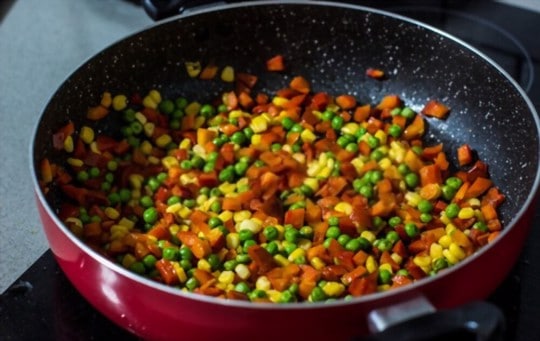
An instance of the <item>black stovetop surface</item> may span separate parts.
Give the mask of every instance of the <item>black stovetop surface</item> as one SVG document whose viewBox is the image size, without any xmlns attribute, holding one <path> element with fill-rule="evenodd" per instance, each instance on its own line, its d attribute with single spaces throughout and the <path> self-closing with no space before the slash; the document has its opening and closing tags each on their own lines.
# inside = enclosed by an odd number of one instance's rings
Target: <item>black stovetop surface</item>
<svg viewBox="0 0 540 341">
<path fill-rule="evenodd" d="M 460 37 L 487 54 L 509 72 L 526 91 L 538 110 L 540 106 L 540 5 L 537 12 L 486 1 L 449 1 L 356 1 L 364 5 L 386 9 L 424 21 Z M 50 250 L 42 255 L 9 289 L 0 296 L 0 339 L 5 340 L 136 340 L 137 338 L 113 324 L 90 306 L 73 287 L 61 271 Z M 538 288 L 540 281 L 540 213 L 536 213 L 530 235 L 514 268 L 502 284 L 488 300 L 500 308 L 506 319 L 505 339 L 523 341 L 540 340 L 540 292 Z"/>
</svg>

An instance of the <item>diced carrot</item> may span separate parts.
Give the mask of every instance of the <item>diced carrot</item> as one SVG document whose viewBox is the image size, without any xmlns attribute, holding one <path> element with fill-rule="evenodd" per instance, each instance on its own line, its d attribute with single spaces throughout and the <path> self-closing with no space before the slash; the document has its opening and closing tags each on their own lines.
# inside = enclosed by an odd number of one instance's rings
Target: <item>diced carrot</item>
<svg viewBox="0 0 540 341">
<path fill-rule="evenodd" d="M 102 119 L 108 115 L 110 110 L 100 105 L 97 106 L 89 108 L 87 114 L 87 118 L 91 120 L 98 120 Z"/>
<path fill-rule="evenodd" d="M 378 103 L 377 108 L 378 109 L 382 110 L 383 109 L 392 109 L 400 106 L 402 102 L 398 95 L 387 95 L 382 98 L 380 102 Z"/>
<path fill-rule="evenodd" d="M 156 262 L 156 268 L 160 274 L 161 277 L 165 284 L 172 285 L 179 283 L 179 279 L 174 269 L 172 262 L 165 259 L 160 259 L 160 260 Z"/>
<path fill-rule="evenodd" d="M 52 182 L 53 178 L 53 174 L 50 162 L 47 158 L 43 158 L 40 165 L 41 177 L 42 181 L 46 184 Z"/>
<path fill-rule="evenodd" d="M 441 184 L 442 182 L 442 176 L 441 172 L 439 168 L 436 164 L 432 164 L 430 165 L 426 165 L 419 169 L 420 182 L 423 187 L 430 184 Z"/>
<path fill-rule="evenodd" d="M 254 100 L 252 98 L 249 94 L 245 92 L 241 92 L 238 97 L 239 101 L 241 107 L 245 109 L 249 109 L 253 107 L 255 104 Z"/>
<path fill-rule="evenodd" d="M 377 272 L 374 272 L 366 276 L 354 279 L 351 283 L 348 288 L 349 293 L 353 296 L 360 296 L 365 295 L 376 292 L 377 288 Z"/>
<path fill-rule="evenodd" d="M 384 78 L 385 74 L 381 69 L 373 68 L 368 68 L 366 71 L 366 75 L 371 78 L 377 79 L 381 79 Z"/>
<path fill-rule="evenodd" d="M 272 269 L 278 266 L 272 255 L 263 247 L 259 245 L 253 245 L 246 250 L 251 259 L 256 263 L 258 268 L 259 274 L 265 274 Z"/>
<path fill-rule="evenodd" d="M 342 109 L 344 110 L 348 110 L 354 108 L 356 105 L 356 100 L 354 96 L 350 95 L 339 95 L 341 96 L 337 96 L 335 100 L 337 105 Z"/>
<path fill-rule="evenodd" d="M 304 78 L 301 76 L 296 76 L 291 80 L 290 85 L 290 87 L 302 93 L 306 94 L 310 92 L 310 85 L 308 81 Z"/>
<path fill-rule="evenodd" d="M 205 80 L 209 80 L 214 79 L 218 71 L 218 67 L 216 65 L 210 64 L 203 68 L 199 76 L 199 78 Z"/>
<path fill-rule="evenodd" d="M 492 182 L 490 179 L 482 177 L 477 177 L 467 190 L 463 198 L 465 200 L 472 198 L 476 198 L 483 194 L 485 192 L 492 186 Z"/>
<path fill-rule="evenodd" d="M 285 213 L 284 222 L 286 224 L 290 224 L 295 227 L 298 228 L 302 227 L 304 224 L 305 213 L 305 209 L 303 208 L 298 208 L 296 209 L 290 209 Z"/>
<path fill-rule="evenodd" d="M 223 199 L 222 206 L 223 210 L 236 211 L 238 211 L 242 209 L 241 202 L 240 202 L 234 198 L 230 197 L 226 197 L 224 198 Z"/>
<path fill-rule="evenodd" d="M 284 59 L 282 55 L 276 55 L 266 61 L 266 67 L 268 71 L 283 71 L 285 70 Z"/>
<path fill-rule="evenodd" d="M 447 106 L 440 102 L 436 100 L 429 100 L 425 105 L 421 112 L 425 115 L 438 118 L 441 119 L 445 118 L 448 114 L 450 110 Z"/>
<path fill-rule="evenodd" d="M 319 92 L 312 96 L 311 101 L 311 107 L 312 107 L 317 110 L 323 110 L 328 105 L 330 101 L 330 97 L 327 93 Z"/>
<path fill-rule="evenodd" d="M 424 120 L 420 115 L 416 115 L 411 124 L 408 125 L 403 132 L 402 136 L 407 140 L 410 140 L 419 138 L 424 134 L 425 128 L 425 124 Z"/>
<path fill-rule="evenodd" d="M 367 121 L 371 111 L 371 105 L 369 104 L 365 104 L 367 105 L 358 106 L 355 110 L 353 117 L 353 120 L 358 123 L 362 122 Z"/>
<path fill-rule="evenodd" d="M 454 201 L 458 202 L 462 201 L 470 185 L 470 183 L 468 182 L 463 182 L 463 183 L 454 196 Z"/>
<path fill-rule="evenodd" d="M 248 89 L 252 89 L 258 81 L 258 77 L 254 75 L 246 73 L 238 72 L 236 75 L 236 81 L 240 83 L 247 87 Z"/>
<path fill-rule="evenodd" d="M 457 157 L 459 166 L 464 166 L 470 164 L 473 160 L 473 155 L 472 150 L 468 144 L 464 144 L 457 148 Z"/>
</svg>

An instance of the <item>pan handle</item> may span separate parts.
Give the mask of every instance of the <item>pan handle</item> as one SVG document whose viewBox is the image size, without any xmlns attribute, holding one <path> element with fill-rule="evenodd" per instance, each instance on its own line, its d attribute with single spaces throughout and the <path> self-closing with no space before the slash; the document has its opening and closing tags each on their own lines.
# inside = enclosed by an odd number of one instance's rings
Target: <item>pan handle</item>
<svg viewBox="0 0 540 341">
<path fill-rule="evenodd" d="M 157 21 L 180 14 L 189 9 L 190 8 L 205 6 L 212 4 L 216 5 L 225 3 L 236 2 L 233 0 L 222 1 L 210 0 L 142 0 L 141 3 L 146 12 L 153 20 Z"/>
<path fill-rule="evenodd" d="M 352 341 L 393 341 L 397 340 L 406 341 L 430 340 L 491 341 L 505 341 L 505 320 L 503 314 L 495 305 L 485 302 L 474 302 L 452 309 L 436 311 L 426 298 L 420 297 L 404 303 L 373 311 L 369 314 L 368 319 L 370 330 L 375 333 L 366 337 L 356 338 Z"/>
</svg>

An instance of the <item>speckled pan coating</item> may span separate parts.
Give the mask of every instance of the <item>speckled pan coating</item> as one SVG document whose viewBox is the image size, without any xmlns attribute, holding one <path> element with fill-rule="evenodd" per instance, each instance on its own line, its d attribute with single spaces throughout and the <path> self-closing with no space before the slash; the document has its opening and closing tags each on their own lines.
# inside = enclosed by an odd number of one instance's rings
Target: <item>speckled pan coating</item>
<svg viewBox="0 0 540 341">
<path fill-rule="evenodd" d="M 270 93 L 284 86 L 293 75 L 303 75 L 311 81 L 315 91 L 326 91 L 332 94 L 352 93 L 362 102 L 376 103 L 384 94 L 396 93 L 409 105 L 418 110 L 430 98 L 440 99 L 452 108 L 451 116 L 445 121 L 429 120 L 428 140 L 443 141 L 448 152 L 453 156 L 453 150 L 462 143 L 468 142 L 490 166 L 491 176 L 509 198 L 503 212 L 506 222 L 523 205 L 536 177 L 539 153 L 537 128 L 529 106 L 515 86 L 495 67 L 459 43 L 422 26 L 378 13 L 341 7 L 286 4 L 234 8 L 173 20 L 126 38 L 95 56 L 83 65 L 62 85 L 45 110 L 36 137 L 35 159 L 50 153 L 50 134 L 69 118 L 78 123 L 83 121 L 87 107 L 98 102 L 102 92 L 106 90 L 116 93 L 144 92 L 156 87 L 166 96 L 184 95 L 191 99 L 211 99 L 231 86 L 219 81 L 204 81 L 189 79 L 184 69 L 184 61 L 212 62 L 220 66 L 231 65 L 237 70 L 253 73 L 261 77 L 256 89 Z M 264 70 L 264 60 L 278 53 L 285 55 L 287 67 L 286 73 L 269 73 Z M 377 67 L 386 71 L 389 80 L 377 81 L 364 76 L 367 67 Z"/>
</svg>

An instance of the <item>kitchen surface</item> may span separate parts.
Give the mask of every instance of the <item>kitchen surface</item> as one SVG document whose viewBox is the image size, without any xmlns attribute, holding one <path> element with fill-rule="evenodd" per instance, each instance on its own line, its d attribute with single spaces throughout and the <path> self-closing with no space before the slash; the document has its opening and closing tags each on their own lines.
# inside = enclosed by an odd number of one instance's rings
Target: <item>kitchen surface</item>
<svg viewBox="0 0 540 341">
<path fill-rule="evenodd" d="M 32 134 L 41 112 L 56 89 L 69 74 L 88 58 L 117 40 L 151 25 L 152 21 L 136 1 L 118 0 L 20 0 L 0 2 L 0 141 L 0 281 L 0 335 L 6 340 L 60 340 L 116 338 L 122 340 L 135 339 L 130 334 L 114 326 L 86 303 L 71 286 L 55 263 L 42 231 L 33 195 L 29 152 Z M 354 3 L 377 7 L 422 20 L 458 36 L 484 52 L 510 73 L 528 94 L 538 111 L 540 103 L 540 0 L 491 2 L 479 1 L 358 1 Z M 540 294 L 537 288 L 540 281 L 540 213 L 537 213 L 528 239 L 521 256 L 513 271 L 489 300 L 501 308 L 507 320 L 508 340 L 540 340 Z"/>
</svg>

